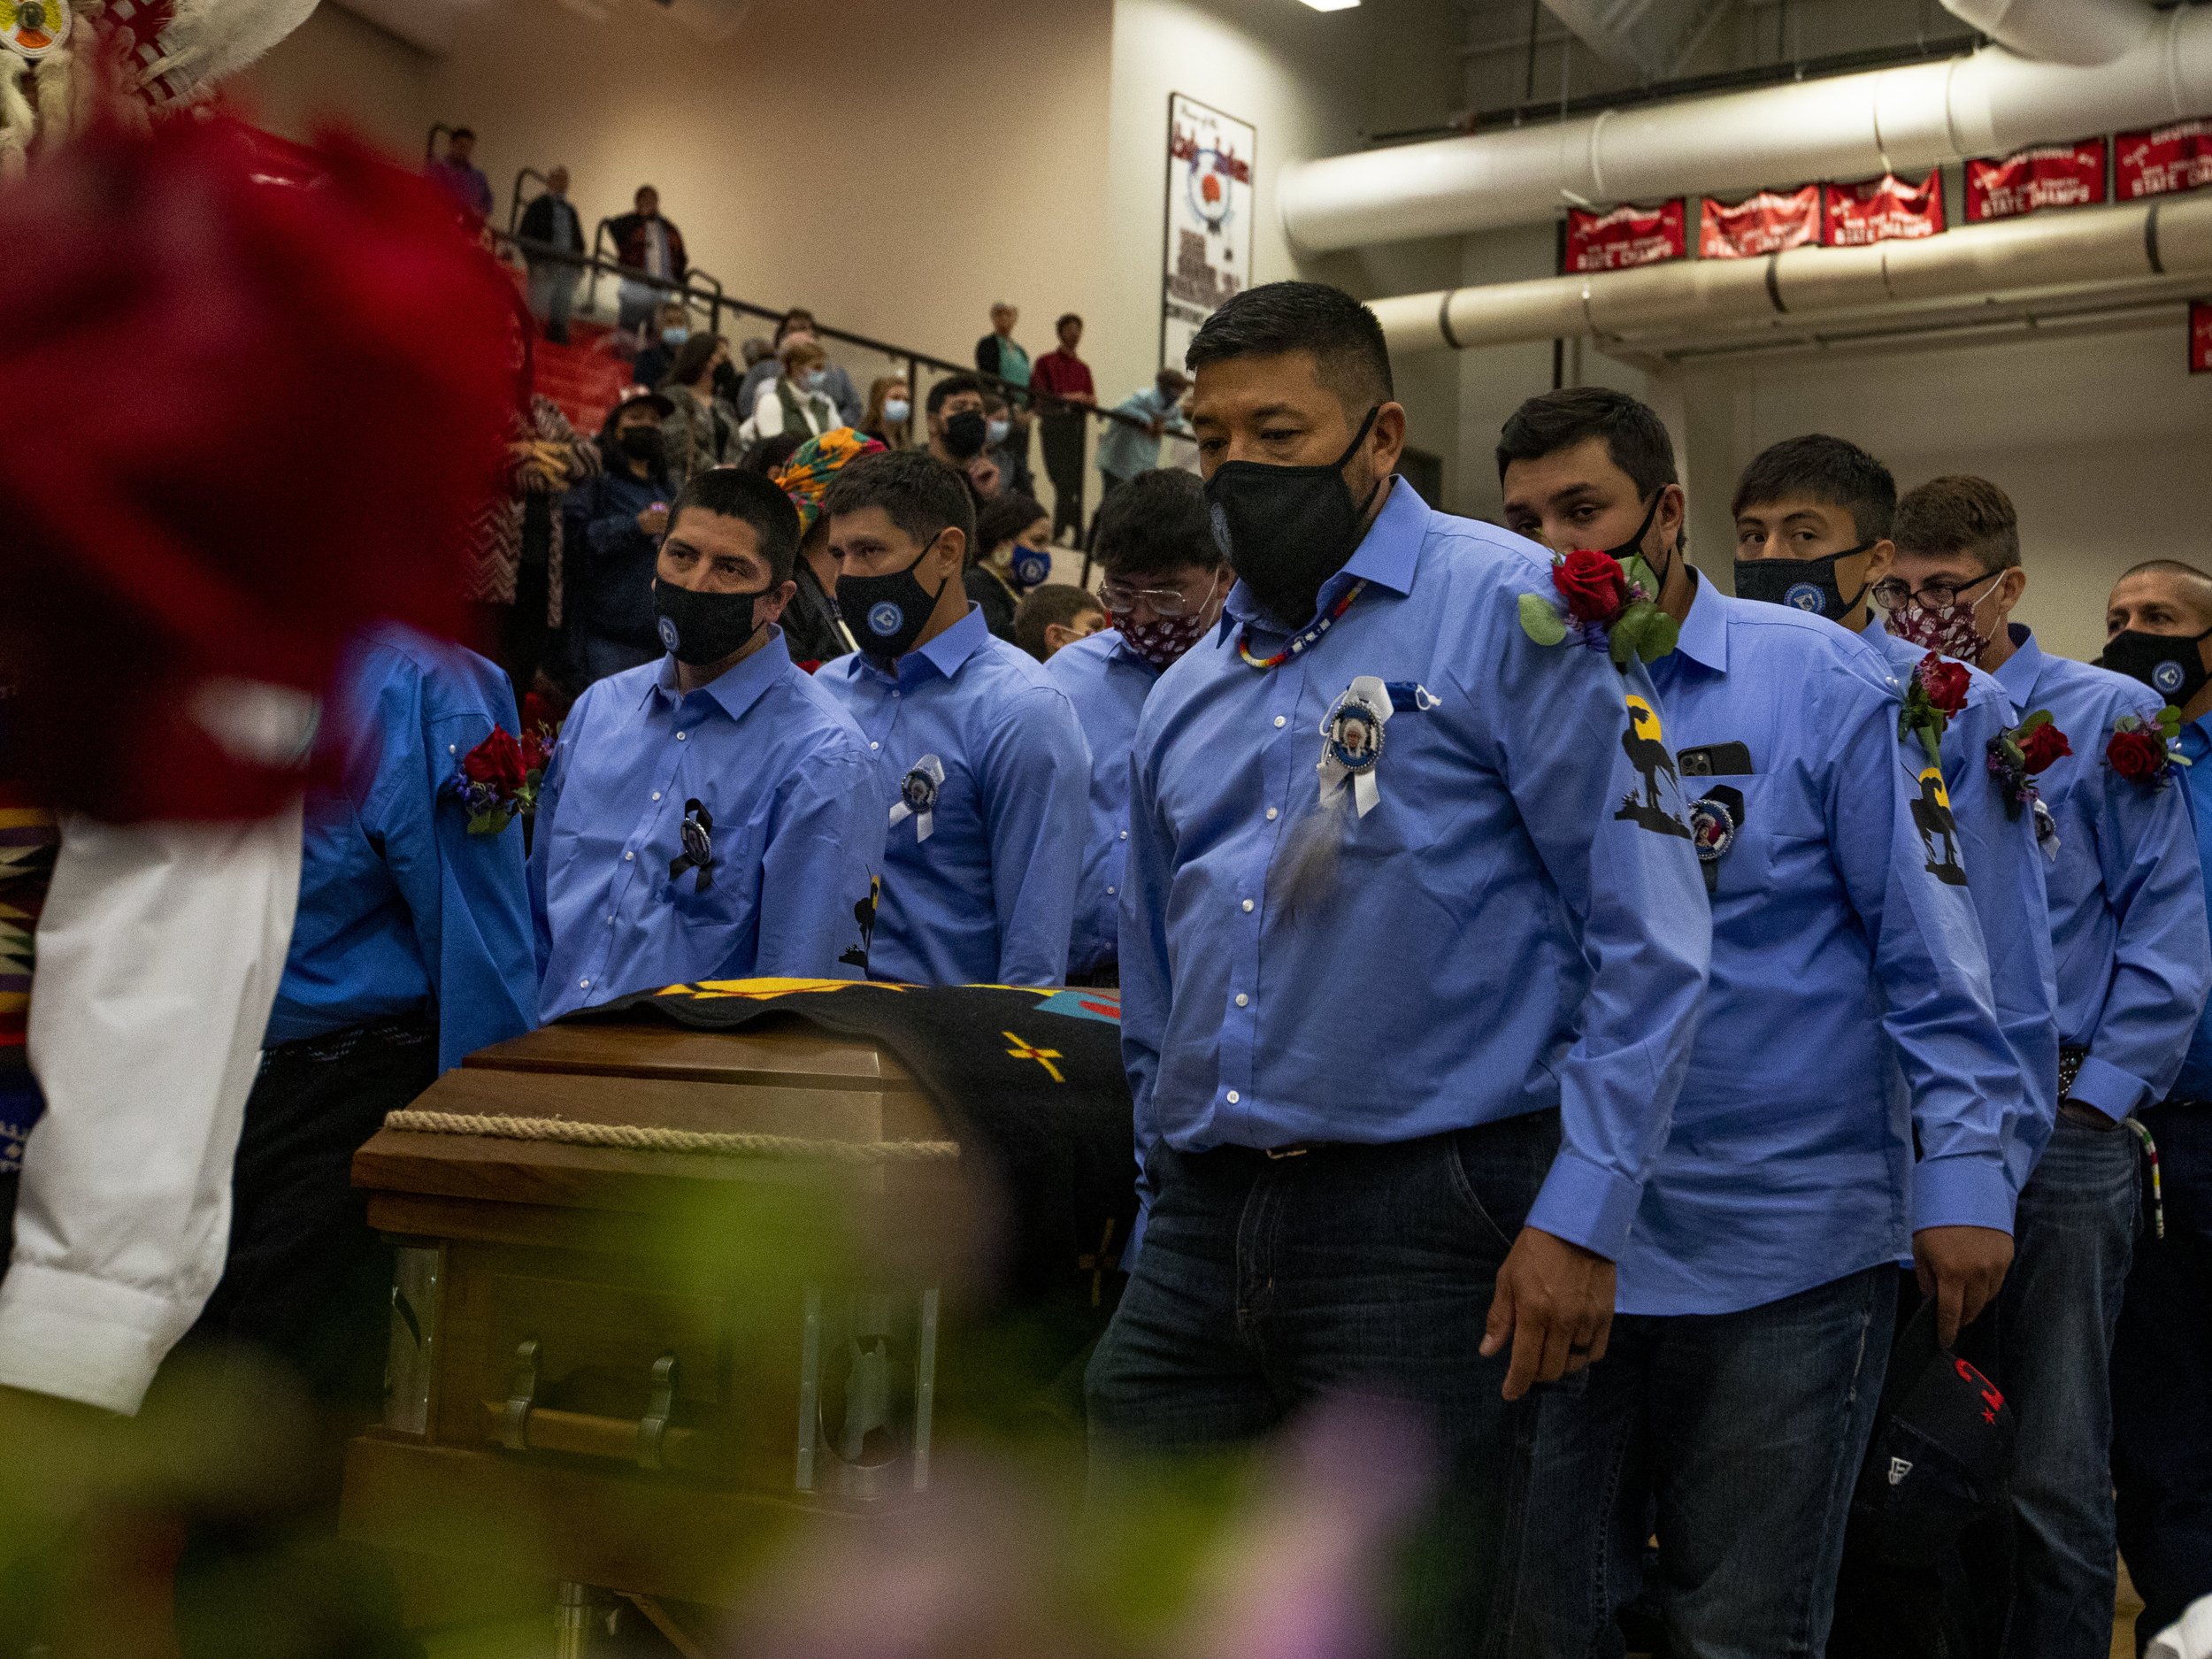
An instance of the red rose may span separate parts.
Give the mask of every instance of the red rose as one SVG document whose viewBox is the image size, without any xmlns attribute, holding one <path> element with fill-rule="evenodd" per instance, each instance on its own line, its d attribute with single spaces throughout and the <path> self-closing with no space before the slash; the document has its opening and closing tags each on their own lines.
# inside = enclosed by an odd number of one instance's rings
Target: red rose
<svg viewBox="0 0 2212 1659">
<path fill-rule="evenodd" d="M 1931 652 L 1921 663 L 1916 672 L 1922 688 L 1931 703 L 1948 717 L 1956 715 L 1965 705 L 1970 683 L 1970 672 L 1962 664 L 1945 661 L 1938 655 Z"/>
<path fill-rule="evenodd" d="M 495 726 L 491 733 L 464 757 L 461 769 L 471 781 L 493 785 L 504 796 L 520 788 L 526 778 L 526 769 L 522 749 L 515 735 Z"/>
<path fill-rule="evenodd" d="M 1620 563 L 1606 553 L 1591 549 L 1576 549 L 1554 566 L 1551 576 L 1574 621 L 1586 625 L 1609 626 L 1627 605 L 1629 598 L 1627 577 Z"/>
<path fill-rule="evenodd" d="M 556 727 L 560 724 L 559 714 L 552 699 L 539 692 L 533 691 L 524 695 L 520 711 L 520 724 L 524 732 L 532 732 L 540 727 Z"/>
<path fill-rule="evenodd" d="M 2154 730 L 2115 731 L 2107 747 L 2107 759 L 2116 773 L 2133 781 L 2141 782 L 2157 778 L 2167 765 L 2167 749 L 2162 737 Z"/>
<path fill-rule="evenodd" d="M 2026 734 L 2019 741 L 2026 772 L 2032 775 L 2046 770 L 2058 759 L 2071 754 L 2070 743 L 2063 733 L 2053 723 L 2047 721 Z"/>
<path fill-rule="evenodd" d="M 521 763 L 526 773 L 535 772 L 541 772 L 549 763 L 554 748 L 555 739 L 547 728 L 541 726 L 528 728 L 519 740 Z"/>
</svg>

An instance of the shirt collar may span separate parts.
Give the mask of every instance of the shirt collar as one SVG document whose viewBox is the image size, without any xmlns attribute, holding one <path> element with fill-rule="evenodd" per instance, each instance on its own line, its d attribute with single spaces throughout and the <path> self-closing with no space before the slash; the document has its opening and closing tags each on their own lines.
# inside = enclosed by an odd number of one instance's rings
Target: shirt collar
<svg viewBox="0 0 2212 1659">
<path fill-rule="evenodd" d="M 1994 676 L 2016 706 L 2024 710 L 2030 707 L 2035 686 L 2040 675 L 2044 656 L 2030 628 L 2024 625 L 2015 623 L 2007 625 L 2015 650 L 1994 672 Z"/>
<path fill-rule="evenodd" d="M 941 634 L 898 659 L 888 674 L 864 649 L 857 654 L 856 670 L 891 682 L 905 681 L 926 669 L 933 669 L 948 680 L 954 678 L 970 657 L 985 647 L 992 637 L 979 606 L 971 601 L 965 613 Z"/>
<path fill-rule="evenodd" d="M 1325 611 L 1353 581 L 1363 581 L 1402 595 L 1409 594 L 1432 514 L 1427 505 L 1404 480 L 1394 478 L 1382 508 L 1345 565 L 1323 584 L 1317 597 L 1316 616 Z M 1264 612 L 1241 580 L 1236 582 L 1225 602 L 1219 634 L 1224 637 L 1230 626 L 1256 621 L 1275 632 L 1274 620 Z"/>
<path fill-rule="evenodd" d="M 1726 673 L 1728 665 L 1727 635 L 1728 607 L 1722 597 L 1694 567 L 1689 573 L 1694 587 L 1689 611 L 1679 626 L 1676 651 L 1717 672 Z"/>
<path fill-rule="evenodd" d="M 711 699 L 733 722 L 741 718 L 792 663 L 781 627 L 771 624 L 768 639 L 759 648 L 714 680 L 689 695 Z M 664 656 L 647 694 L 648 700 L 660 699 L 674 709 L 689 700 L 677 689 L 675 658 Z"/>
</svg>

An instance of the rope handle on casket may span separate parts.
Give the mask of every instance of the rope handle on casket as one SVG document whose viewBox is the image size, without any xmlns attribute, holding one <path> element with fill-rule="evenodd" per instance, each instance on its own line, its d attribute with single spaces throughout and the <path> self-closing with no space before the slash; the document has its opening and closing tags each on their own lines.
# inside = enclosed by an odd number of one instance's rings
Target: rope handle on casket
<svg viewBox="0 0 2212 1659">
<path fill-rule="evenodd" d="M 388 1113 L 384 1121 L 387 1129 L 416 1133 L 472 1135 L 638 1150 L 772 1158 L 815 1159 L 853 1164 L 956 1162 L 961 1152 L 957 1142 L 932 1141 L 843 1141 L 756 1133 L 716 1133 L 623 1124 L 603 1124 L 567 1119 L 468 1114 L 404 1109 Z"/>
</svg>

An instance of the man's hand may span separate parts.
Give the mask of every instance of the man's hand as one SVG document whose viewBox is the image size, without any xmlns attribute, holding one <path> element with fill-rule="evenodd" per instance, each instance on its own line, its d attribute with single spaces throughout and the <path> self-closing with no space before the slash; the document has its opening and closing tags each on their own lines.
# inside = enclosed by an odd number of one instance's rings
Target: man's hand
<svg viewBox="0 0 2212 1659">
<path fill-rule="evenodd" d="M 649 537 L 659 537 L 665 529 L 668 519 L 668 511 L 664 506 L 650 506 L 640 511 L 636 517 L 636 522 L 641 533 Z"/>
<path fill-rule="evenodd" d="M 1534 1383 L 1553 1381 L 1602 1359 L 1609 1340 L 1616 1290 L 1616 1269 L 1613 1261 L 1539 1229 L 1523 1228 L 1498 1274 L 1480 1352 L 1486 1358 L 1502 1350 L 1509 1338 L 1514 1348 L 1502 1394 L 1508 1401 L 1521 1398 Z"/>
<path fill-rule="evenodd" d="M 1001 482 L 1001 468 L 987 456 L 978 456 L 968 463 L 965 469 L 966 475 L 978 495 L 987 499 L 996 495 Z"/>
<path fill-rule="evenodd" d="M 1998 1230 L 1968 1225 L 1928 1227 L 1914 1233 L 1913 1245 L 1918 1282 L 1923 1294 L 1937 1301 L 1939 1345 L 1949 1349 L 1962 1326 L 1971 1323 L 1998 1293 L 2014 1256 L 2011 1236 Z"/>
</svg>

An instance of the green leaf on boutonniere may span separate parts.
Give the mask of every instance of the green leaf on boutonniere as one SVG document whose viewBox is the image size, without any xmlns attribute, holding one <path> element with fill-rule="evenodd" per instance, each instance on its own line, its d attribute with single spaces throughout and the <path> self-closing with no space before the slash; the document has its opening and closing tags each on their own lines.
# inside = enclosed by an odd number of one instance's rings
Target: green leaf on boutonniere
<svg viewBox="0 0 2212 1659">
<path fill-rule="evenodd" d="M 488 835 L 500 833 L 511 820 L 511 814 L 503 806 L 491 810 L 471 815 L 466 826 L 467 833 L 472 835 Z"/>
<path fill-rule="evenodd" d="M 1642 588 L 1647 596 L 1655 601 L 1660 597 L 1661 583 L 1653 569 L 1640 554 L 1632 556 L 1625 569 L 1631 583 Z"/>
<path fill-rule="evenodd" d="M 1523 593 L 1518 599 L 1519 621 L 1524 631 L 1535 643 L 1547 647 L 1558 645 L 1564 641 L 1567 632 L 1566 623 L 1554 604 L 1537 593 Z"/>
<path fill-rule="evenodd" d="M 2051 722 L 2053 718 L 2048 709 L 2039 709 L 2028 716 L 2009 735 L 2016 740 L 2024 738 L 2027 734 Z"/>
<path fill-rule="evenodd" d="M 1629 606 L 1614 623 L 1609 635 L 1609 653 L 1616 664 L 1624 667 L 1632 657 L 1649 664 L 1674 650 L 1678 636 L 1678 626 L 1673 618 L 1655 604 L 1640 601 Z"/>
</svg>

